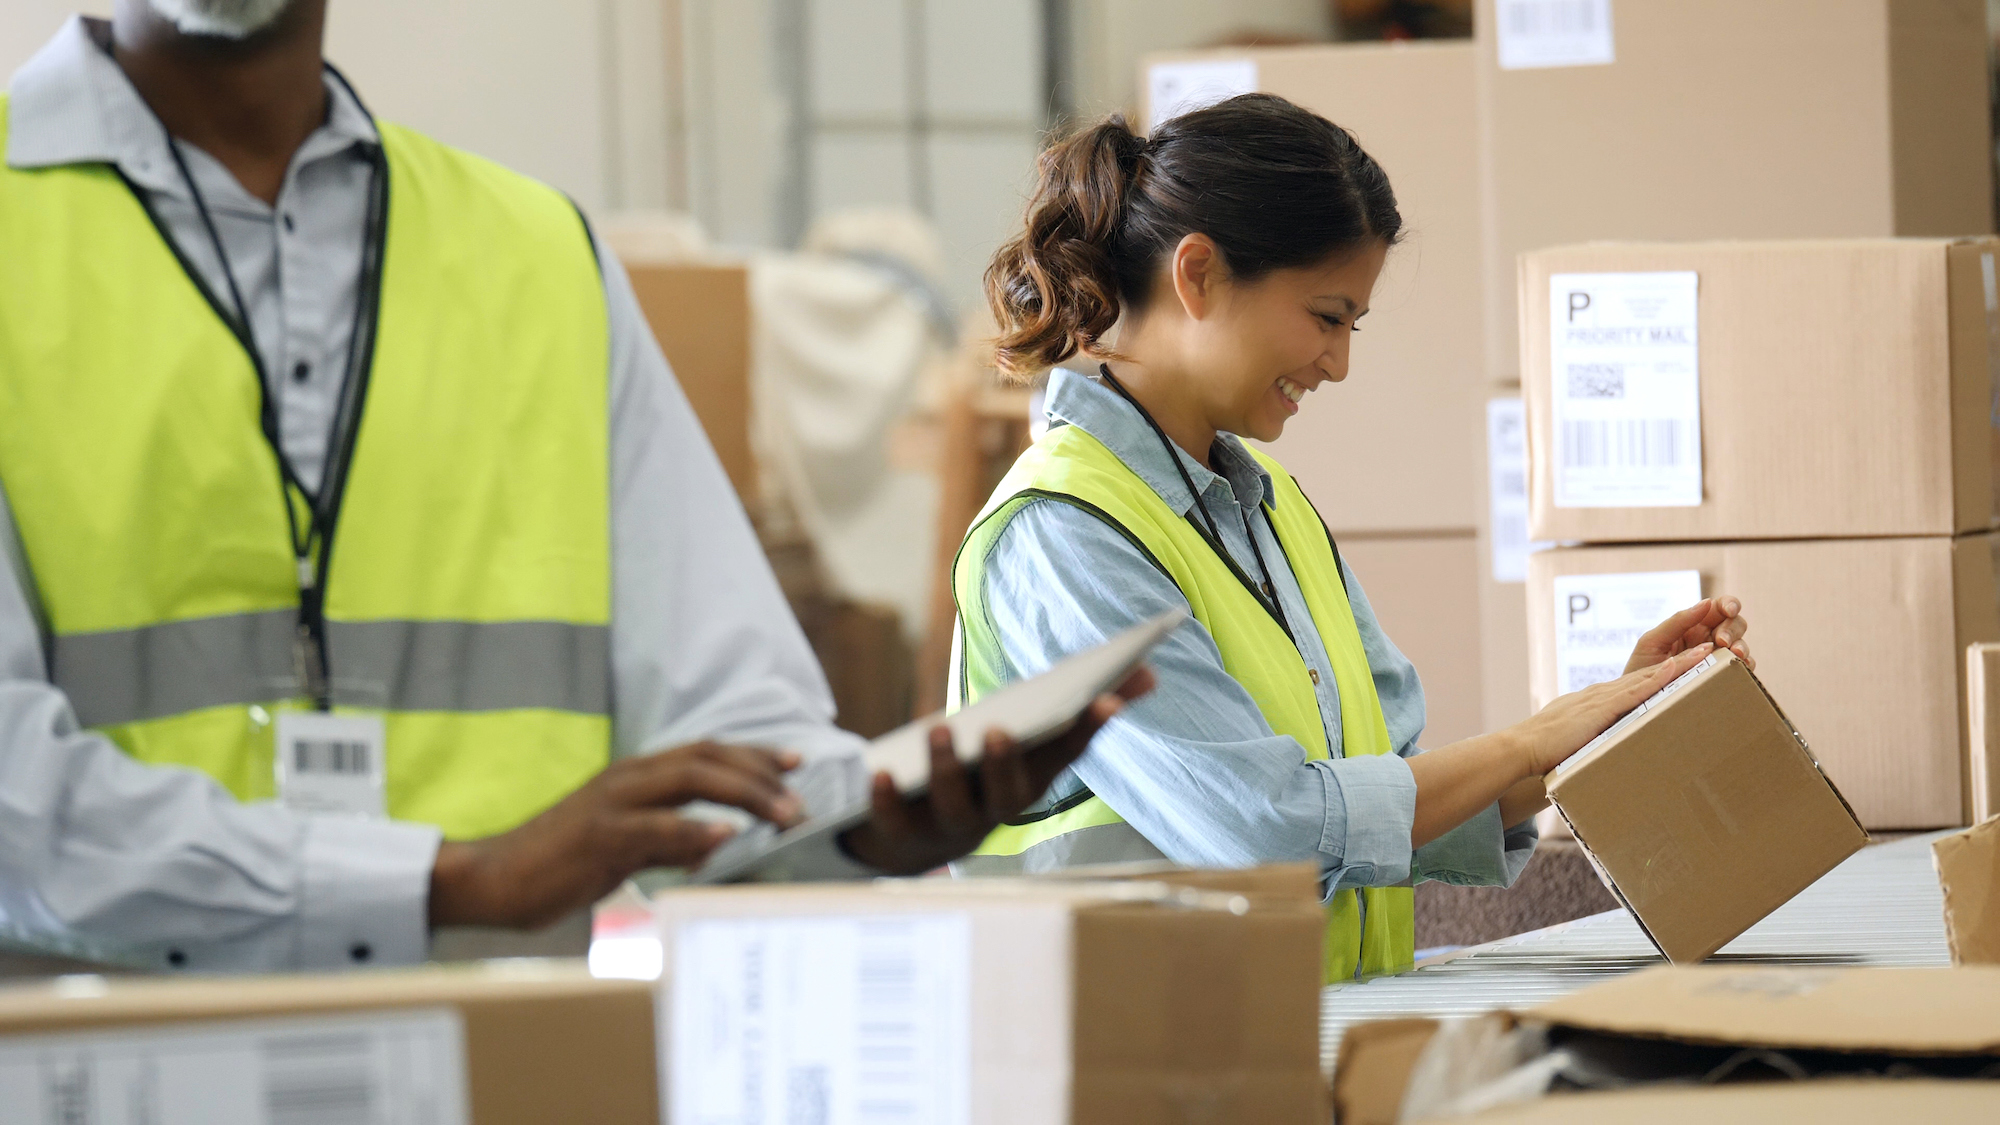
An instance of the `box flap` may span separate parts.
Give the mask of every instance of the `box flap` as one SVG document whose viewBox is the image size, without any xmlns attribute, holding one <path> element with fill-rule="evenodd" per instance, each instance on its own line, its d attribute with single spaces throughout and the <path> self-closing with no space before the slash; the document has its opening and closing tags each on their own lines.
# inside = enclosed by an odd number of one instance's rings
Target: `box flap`
<svg viewBox="0 0 2000 1125">
<path fill-rule="evenodd" d="M 1816 1125 L 1878 1125 L 1893 1121 L 1956 1122 L 1990 1121 L 2000 1118 L 2000 1083 L 1979 1081 L 1909 1080 L 1845 1080 L 1753 1083 L 1715 1087 L 1654 1087 L 1613 1092 L 1558 1094 L 1460 1119 L 1480 1125 L 1666 1125 L 1763 1125 L 1779 1121 L 1812 1122 Z"/>
<path fill-rule="evenodd" d="M 1826 968 L 1661 966 L 1593 986 L 1527 1012 L 1529 1018 L 1600 1032 L 1694 1043 L 1930 1055 L 2000 1055 L 2000 968 Z"/>
<path fill-rule="evenodd" d="M 1944 923 L 1954 964 L 2000 964 L 2000 817 L 1933 843 L 1933 856 L 1943 893 Z"/>
</svg>

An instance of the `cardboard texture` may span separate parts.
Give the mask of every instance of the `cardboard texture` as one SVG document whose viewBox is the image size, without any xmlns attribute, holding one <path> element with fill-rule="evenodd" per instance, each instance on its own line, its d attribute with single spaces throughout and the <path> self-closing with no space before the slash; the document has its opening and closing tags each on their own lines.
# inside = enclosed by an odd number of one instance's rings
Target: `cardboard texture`
<svg viewBox="0 0 2000 1125">
<path fill-rule="evenodd" d="M 1351 130 L 1391 178 L 1404 222 L 1405 239 L 1391 254 L 1351 348 L 1349 376 L 1310 394 L 1271 451 L 1299 480 L 1335 533 L 1470 530 L 1476 522 L 1481 364 L 1480 228 L 1471 43 L 1441 41 L 1424 43 L 1326 45 L 1151 55 L 1143 66 L 1190 59 L 1249 59 L 1255 66 L 1259 90 L 1278 94 Z M 1150 89 L 1142 68 L 1138 89 Z"/>
<path fill-rule="evenodd" d="M 754 509 L 758 494 L 751 435 L 752 322 L 747 265 L 734 263 L 693 261 L 656 261 L 637 259 L 625 262 L 639 305 L 740 498 Z"/>
<path fill-rule="evenodd" d="M 1481 156 L 1487 196 L 1489 373 L 1505 379 L 1516 365 L 1515 259 L 1527 250 L 1599 239 L 1811 238 L 1974 235 L 1993 232 L 1992 157 L 1988 120 L 1985 7 L 1977 0 L 1622 0 L 1609 4 L 1615 61 L 1601 65 L 1506 70 L 1499 66 L 1495 0 L 1480 0 L 1476 14 Z"/>
<path fill-rule="evenodd" d="M 1970 823 L 1978 824 L 2000 813 L 2000 644 L 1972 643 L 1966 648 L 1965 685 L 1967 745 L 1967 775 Z"/>
<path fill-rule="evenodd" d="M 1505 1028 L 1523 1022 L 1633 1040 L 1641 1052 L 1647 1043 L 1859 1053 L 1924 1059 L 2000 1057 L 2000 969 L 1661 966 L 1605 981 L 1528 1011 L 1484 1016 Z M 2000 1081 L 1830 1079 L 1760 1081 L 1702 1087 L 1653 1086 L 1610 1092 L 1558 1093 L 1453 1120 L 1485 1122 L 1761 1122 L 1779 1120 L 1872 1123 L 1900 1120 L 1991 1121 L 2000 1110 Z M 1439 1026 L 1433 1018 L 1410 1018 L 1357 1023 L 1344 1035 L 1333 1086 L 1341 1124 L 1396 1122 L 1420 1059 Z"/>
<path fill-rule="evenodd" d="M 1943 915 L 1953 964 L 2000 964 L 2000 819 L 1993 819 L 1933 843 L 1933 856 L 1943 895 Z"/>
<path fill-rule="evenodd" d="M 1015 1125 L 1179 1123 L 1194 1120 L 1324 1123 L 1330 1107 L 1318 1055 L 1321 914 L 1316 877 L 1307 865 L 1246 872 L 1168 872 L 1136 867 L 1126 882 L 1074 879 L 920 880 L 844 886 L 741 887 L 678 891 L 655 900 L 671 975 L 678 936 L 689 924 L 720 919 L 834 919 L 921 915 L 962 919 L 970 934 L 964 974 L 970 993 L 963 1021 L 970 1122 Z M 808 1038 L 838 1037 L 843 1028 L 829 1024 Z M 674 1003 L 669 979 L 662 1004 Z"/>
<path fill-rule="evenodd" d="M 1583 542 L 1760 539 L 1952 534 L 1989 529 L 2000 512 L 2000 450 L 1991 403 L 2000 306 L 1989 310 L 1986 278 L 2000 241 L 1902 240 L 1573 245 L 1525 254 L 1520 261 L 1523 387 L 1529 418 L 1531 538 Z M 1689 271 L 1697 273 L 1702 503 L 1691 507 L 1557 508 L 1551 406 L 1550 276 L 1554 274 Z"/>
<path fill-rule="evenodd" d="M 1704 960 L 1865 845 L 1868 836 L 1783 713 L 1744 664 L 1726 653 L 1715 665 L 1697 672 L 1629 724 L 1580 754 L 1547 779 L 1550 799 L 1618 896 L 1661 952 L 1676 964 Z"/>
<path fill-rule="evenodd" d="M 1892 830 L 1955 827 L 1969 823 L 1963 772 L 1967 758 L 1963 700 L 1964 651 L 1971 643 L 2000 641 L 2000 597 L 1995 587 L 1996 535 L 1961 537 L 1577 547 L 1540 551 L 1530 558 L 1528 592 L 1536 703 L 1543 705 L 1556 694 L 1554 577 L 1563 575 L 1699 570 L 1703 595 L 1734 594 L 1746 605 L 1759 676 L 1811 742 L 1813 754 L 1868 828 Z"/>
<path fill-rule="evenodd" d="M 1427 715 L 1422 745 L 1437 746 L 1481 734 L 1485 729 L 1481 653 L 1468 636 L 1481 627 L 1479 576 L 1481 572 L 1478 542 L 1470 532 L 1462 534 L 1387 538 L 1344 536 L 1337 541 L 1343 559 L 1353 572 L 1387 635 L 1416 667 L 1424 688 Z"/>
<path fill-rule="evenodd" d="M 593 980 L 580 962 L 513 963 L 489 968 L 469 966 L 329 975 L 164 980 L 112 979 L 91 988 L 64 981 L 0 988 L 0 1044 L 31 1034 L 100 1029 L 203 1025 L 219 1021 L 444 1007 L 455 1009 L 463 1020 L 469 1118 L 480 1125 L 539 1125 L 553 1121 L 586 1121 L 615 1125 L 654 1125 L 659 1119 L 652 987 L 646 982 Z"/>
</svg>

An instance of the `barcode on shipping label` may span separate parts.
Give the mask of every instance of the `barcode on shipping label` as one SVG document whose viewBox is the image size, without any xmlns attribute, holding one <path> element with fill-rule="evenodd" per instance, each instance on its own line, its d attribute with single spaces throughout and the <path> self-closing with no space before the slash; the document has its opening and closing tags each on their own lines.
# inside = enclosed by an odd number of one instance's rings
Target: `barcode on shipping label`
<svg viewBox="0 0 2000 1125">
<path fill-rule="evenodd" d="M 1554 502 L 1557 507 L 1698 506 L 1702 501 L 1698 312 L 1698 276 L 1691 271 L 1631 273 L 1555 274 L 1550 279 L 1551 310 L 1549 343 Z"/>
<path fill-rule="evenodd" d="M 1527 555 L 1549 544 L 1528 541 L 1528 499 L 1526 473 L 1525 413 L 1519 396 L 1490 399 L 1487 405 L 1488 442 L 1489 532 L 1493 578 L 1495 582 L 1509 583 L 1525 581 Z"/>
<path fill-rule="evenodd" d="M 822 1125 L 849 1122 L 966 1124 L 970 1118 L 970 921 L 962 914 L 706 919 L 683 923 L 673 935 L 667 1101 L 672 1121 L 689 1125 Z"/>
<path fill-rule="evenodd" d="M 1556 692 L 1565 694 L 1621 677 L 1640 636 L 1673 614 L 1702 600 L 1700 571 L 1675 571 L 1555 576 L 1552 585 L 1556 663 Z"/>
<path fill-rule="evenodd" d="M 439 1008 L 9 1037 L 0 1046 L 0 1119 L 80 1125 L 467 1125 L 463 1022 L 455 1010 Z"/>
<path fill-rule="evenodd" d="M 1611 64 L 1616 60 L 1610 0 L 1496 0 L 1496 23 L 1499 65 L 1503 69 L 1527 69 Z"/>
</svg>

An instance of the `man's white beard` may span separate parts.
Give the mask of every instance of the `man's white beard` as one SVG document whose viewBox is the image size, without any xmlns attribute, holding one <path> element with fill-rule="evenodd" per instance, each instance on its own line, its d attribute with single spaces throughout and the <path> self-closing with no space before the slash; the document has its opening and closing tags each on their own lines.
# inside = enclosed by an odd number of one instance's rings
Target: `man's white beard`
<svg viewBox="0 0 2000 1125">
<path fill-rule="evenodd" d="M 184 34 L 241 40 L 267 27 L 291 6 L 292 0 L 147 0 L 148 5 L 159 15 L 171 22 Z"/>
</svg>

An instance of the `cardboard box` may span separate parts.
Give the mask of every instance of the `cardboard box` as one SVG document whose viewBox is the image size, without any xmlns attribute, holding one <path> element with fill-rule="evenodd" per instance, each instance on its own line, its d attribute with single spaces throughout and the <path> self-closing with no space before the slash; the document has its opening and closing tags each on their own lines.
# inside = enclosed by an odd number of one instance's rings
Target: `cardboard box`
<svg viewBox="0 0 2000 1125">
<path fill-rule="evenodd" d="M 1496 731 L 1528 718 L 1532 712 L 1526 598 L 1526 554 L 1543 546 L 1527 540 L 1525 413 L 1517 387 L 1496 387 L 1487 404 L 1487 453 L 1479 535 L 1480 644 L 1485 731 Z"/>
<path fill-rule="evenodd" d="M 640 307 L 737 492 L 744 503 L 754 505 L 758 495 L 751 434 L 752 324 L 747 266 L 739 263 L 700 261 L 660 261 L 636 257 L 625 262 Z"/>
<path fill-rule="evenodd" d="M 903 1120 L 987 1123 L 1177 1123 L 1193 1120 L 1323 1123 L 1329 1113 L 1318 1054 L 1321 912 L 1314 870 L 1299 865 L 1255 874 L 1206 873 L 1186 881 L 917 880 L 842 887 L 754 887 L 678 891 L 657 899 L 667 967 L 664 1016 L 671 1120 L 736 1120 L 757 1097 L 803 1100 L 802 1120 L 845 1120 L 861 1099 L 901 1107 Z M 907 1067 L 861 1069 L 862 1057 L 907 1061 Z"/>
<path fill-rule="evenodd" d="M 1664 955 L 1676 964 L 1704 960 L 1865 845 L 1868 836 L 1834 785 L 1826 778 L 1807 743 L 1744 663 L 1725 652 L 1687 673 L 1547 777 L 1550 799 L 1613 891 Z"/>
<path fill-rule="evenodd" d="M 1987 820 L 1968 830 L 1933 843 L 1933 858 L 1940 880 L 1946 933 L 1954 964 L 2000 964 L 2000 819 Z"/>
<path fill-rule="evenodd" d="M 1422 745 L 1432 748 L 1477 735 L 1486 730 L 1480 652 L 1473 641 L 1481 625 L 1478 541 L 1469 534 L 1384 538 L 1349 535 L 1337 539 L 1342 557 L 1357 578 L 1387 636 L 1418 669 L 1425 693 L 1427 720 Z"/>
<path fill-rule="evenodd" d="M 1682 244 L 1603 244 L 1536 251 L 1521 257 L 1522 356 L 1531 456 L 1531 538 L 1586 542 L 1762 539 L 1963 533 L 1993 527 L 2000 510 L 2000 438 L 1996 438 L 1991 371 L 2000 355 L 2000 301 L 1990 283 L 2000 241 L 1907 240 Z M 1680 272 L 1696 274 L 1698 351 L 1699 504 L 1692 506 L 1560 507 L 1563 458 L 1587 458 L 1583 473 L 1601 473 L 1598 462 L 1656 456 L 1692 458 L 1691 445 L 1602 441 L 1640 426 L 1693 425 L 1692 411 L 1675 421 L 1660 404 L 1661 375 L 1644 370 L 1644 357 L 1607 383 L 1590 375 L 1604 365 L 1561 359 L 1568 372 L 1552 373 L 1551 275 Z M 1594 310 L 1555 309 L 1570 343 L 1593 331 Z M 1578 484 L 1570 502 L 1617 503 Z M 1559 407 L 1581 417 L 1559 434 L 1554 411 Z"/>
<path fill-rule="evenodd" d="M 2000 969 L 1664 966 L 1609 980 L 1524 1012 L 1477 1016 L 1471 1026 L 1448 1027 L 1436 1019 L 1405 1019 L 1356 1024 L 1344 1036 L 1333 1087 L 1342 1125 L 1393 1123 L 1403 1109 L 1433 1107 L 1476 1086 L 1482 1064 L 1493 1072 L 1520 1058 L 1515 1028 L 1548 1030 L 1613 1073 L 1643 1084 L 1614 1092 L 1555 1092 L 1451 1119 L 1483 1123 L 1811 1121 L 1865 1125 L 1886 1121 L 1987 1122 L 2000 1115 L 2000 1082 L 1966 1079 L 2000 1054 Z M 1731 1075 L 1712 1072 L 1744 1049 L 1785 1055 L 1805 1074 L 1902 1066 L 1913 1074 L 1900 1079 L 1817 1078 L 1771 1081 L 1780 1065 L 1763 1059 L 1737 1059 Z"/>
<path fill-rule="evenodd" d="M 1294 474 L 1335 532 L 1403 533 L 1471 529 L 1476 523 L 1481 360 L 1480 225 L 1471 43 L 1441 41 L 1424 43 L 1323 45 L 1149 56 L 1139 87 L 1151 91 L 1150 74 L 1187 65 L 1237 68 L 1243 87 L 1281 95 L 1351 131 L 1391 178 L 1404 222 L 1404 242 L 1392 251 L 1350 352 L 1350 375 L 1311 394 L 1270 451 Z"/>
<path fill-rule="evenodd" d="M 2000 595 L 1995 595 L 1996 535 L 1984 536 L 1556 548 L 1530 556 L 1529 619 L 1538 706 L 1558 694 L 1558 648 L 1602 644 L 1610 679 L 1639 634 L 1638 624 L 1667 617 L 1680 597 L 1647 599 L 1643 585 L 1684 576 L 1702 597 L 1728 593 L 1743 600 L 1759 675 L 1812 743 L 1814 755 L 1869 829 L 1923 829 L 1968 824 L 1963 680 L 1966 645 L 2000 640 Z M 1626 628 L 1609 615 L 1592 618 L 1612 602 L 1638 607 Z M 1578 632 L 1566 629 L 1576 606 L 1571 595 L 1598 602 L 1574 617 Z M 1589 661 L 1570 659 L 1566 666 L 1587 671 Z"/>
<path fill-rule="evenodd" d="M 659 1120 L 652 985 L 645 982 L 591 980 L 579 962 L 515 962 L 461 967 L 307 976 L 162 980 L 77 977 L 0 989 L 0 1108 L 0 1119 L 42 1121 L 146 1121 L 166 1125 L 201 1125 L 223 1121 L 378 1121 L 382 1106 L 400 1106 L 435 1125 L 539 1125 L 556 1120 L 649 1125 Z"/>
<path fill-rule="evenodd" d="M 1989 131 L 1986 10 L 1979 0 L 1586 0 L 1569 8 L 1602 15 L 1602 36 L 1576 38 L 1536 65 L 1503 66 L 1502 47 L 1520 64 L 1518 29 L 1562 31 L 1556 20 L 1501 23 L 1494 0 L 1480 0 L 1476 16 L 1482 159 L 1492 225 L 1487 232 L 1488 360 L 1494 375 L 1505 376 L 1517 361 L 1514 281 L 1516 255 L 1539 248 L 1600 239 L 1664 240 L 1976 235 L 1993 232 L 1992 141 Z"/>
</svg>

